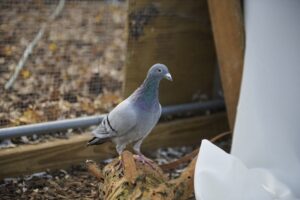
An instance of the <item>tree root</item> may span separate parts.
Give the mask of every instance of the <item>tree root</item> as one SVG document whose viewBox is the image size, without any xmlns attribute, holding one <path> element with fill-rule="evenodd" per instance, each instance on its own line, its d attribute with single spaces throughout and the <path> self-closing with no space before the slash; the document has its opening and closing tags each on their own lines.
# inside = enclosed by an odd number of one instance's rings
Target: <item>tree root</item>
<svg viewBox="0 0 300 200">
<path fill-rule="evenodd" d="M 86 163 L 88 171 L 99 180 L 99 199 L 112 200 L 142 200 L 181 200 L 188 199 L 193 194 L 194 188 L 193 182 L 194 180 L 194 173 L 197 156 L 199 152 L 198 148 L 191 153 L 173 162 L 159 166 L 155 163 L 152 165 L 138 161 L 133 154 L 128 151 L 123 151 L 121 158 L 116 158 L 110 163 L 105 166 L 102 170 L 92 161 L 87 161 Z M 179 177 L 175 179 L 169 179 L 167 175 L 163 172 L 172 169 L 174 169 L 183 163 L 187 163 L 190 162 Z M 230 131 L 219 135 L 210 140 L 214 142 L 226 136 L 230 136 Z"/>
<path fill-rule="evenodd" d="M 123 152 L 121 160 L 117 158 L 107 165 L 101 170 L 93 161 L 86 161 L 87 168 L 92 175 L 96 176 L 99 181 L 99 199 L 114 200 L 129 199 L 133 200 L 138 199 L 148 199 L 150 200 L 154 199 L 178 200 L 187 199 L 193 194 L 193 181 L 194 169 L 196 161 L 196 157 L 179 177 L 180 178 L 169 180 L 168 176 L 164 174 L 161 168 L 153 162 L 154 168 L 141 162 L 134 158 L 133 154 L 128 151 Z"/>
</svg>

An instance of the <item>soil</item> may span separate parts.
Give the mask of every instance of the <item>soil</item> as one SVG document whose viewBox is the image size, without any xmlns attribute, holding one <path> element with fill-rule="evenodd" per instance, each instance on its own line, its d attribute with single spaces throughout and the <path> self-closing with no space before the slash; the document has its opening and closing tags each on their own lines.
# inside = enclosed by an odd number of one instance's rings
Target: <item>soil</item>
<svg viewBox="0 0 300 200">
<path fill-rule="evenodd" d="M 66 170 L 49 170 L 31 175 L 5 179 L 0 181 L 0 199 L 7 200 L 26 199 L 34 199 L 38 200 L 47 199 L 96 199 L 99 195 L 97 194 L 98 190 L 98 185 L 97 187 L 98 180 L 87 172 L 85 164 L 73 166 Z M 156 151 L 149 156 L 154 156 L 156 162 L 160 164 L 166 163 L 179 158 L 190 152 L 195 148 L 192 147 L 180 147 L 176 148 L 163 148 Z M 177 169 L 170 172 L 169 176 L 173 178 L 178 177 L 185 165 Z M 106 160 L 100 164 L 102 165 L 111 161 L 110 160 Z"/>
<path fill-rule="evenodd" d="M 45 199 L 97 199 L 98 195 L 98 180 L 89 174 L 84 164 L 73 166 L 66 170 L 49 170 L 31 175 L 12 178 L 7 178 L 3 180 L 0 180 L 0 199 L 7 200 L 26 199 L 38 199 L 36 200 Z M 164 164 L 178 159 L 191 152 L 199 146 L 189 147 L 183 146 L 185 147 L 167 148 L 161 148 L 147 155 L 159 164 Z M 231 139 L 227 137 L 216 142 L 216 145 L 228 152 L 229 152 L 231 144 Z M 170 178 L 177 178 L 188 164 L 183 164 L 176 169 L 171 171 L 168 173 Z M 102 166 L 111 161 L 111 159 L 98 163 Z M 194 200 L 193 195 L 189 200 Z"/>
<path fill-rule="evenodd" d="M 3 180 L 0 186 L 1 199 L 6 200 L 27 199 L 38 199 L 36 200 L 45 199 L 95 199 L 97 196 L 97 180 L 88 173 L 83 165 L 74 166 L 67 170 L 59 170 L 43 172 L 24 177 L 12 178 Z"/>
</svg>

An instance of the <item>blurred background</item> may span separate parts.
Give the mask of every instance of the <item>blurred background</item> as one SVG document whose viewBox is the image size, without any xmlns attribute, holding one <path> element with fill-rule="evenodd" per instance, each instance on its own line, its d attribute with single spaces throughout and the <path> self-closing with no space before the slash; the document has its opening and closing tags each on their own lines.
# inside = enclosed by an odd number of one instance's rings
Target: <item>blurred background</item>
<svg viewBox="0 0 300 200">
<path fill-rule="evenodd" d="M 31 0 L 26 2 L 12 1 L 1 1 L 0 30 L 0 128 L 73 118 L 106 113 L 131 93 L 142 83 L 150 66 L 158 62 L 166 64 L 169 68 L 174 78 L 174 83 L 161 83 L 160 99 L 163 106 L 194 102 L 201 102 L 216 99 L 222 99 L 222 95 L 208 10 L 206 1 L 191 1 L 187 2 L 175 1 L 118 1 L 114 0 L 100 1 L 91 1 L 73 0 L 69 1 L 55 0 Z M 13 143 L 5 142 L 2 146 L 10 146 L 16 143 L 28 143 L 41 140 L 46 137 L 63 137 L 74 132 L 63 131 L 49 135 L 12 138 Z"/>
<path fill-rule="evenodd" d="M 149 68 L 156 63 L 162 63 L 168 66 L 174 82 L 162 81 L 160 87 L 160 101 L 164 109 L 161 121 L 143 144 L 143 151 L 161 165 L 184 156 L 199 146 L 202 139 L 211 138 L 233 127 L 235 112 L 239 89 L 242 59 L 234 53 L 243 51 L 234 45 L 226 45 L 237 38 L 241 32 L 218 28 L 224 24 L 219 18 L 224 10 L 235 16 L 235 10 L 229 10 L 223 5 L 218 7 L 214 0 L 123 0 L 31 0 L 25 1 L 3 0 L 0 4 L 0 179 L 0 191 L 7 194 L 7 199 L 26 198 L 34 194 L 38 198 L 46 194 L 47 198 L 57 198 L 57 191 L 69 198 L 77 198 L 83 195 L 95 198 L 96 185 L 92 183 L 93 178 L 88 175 L 82 164 L 86 159 L 108 162 L 110 158 L 115 156 L 114 146 L 110 144 L 87 148 L 85 144 L 91 137 L 91 127 L 83 126 L 69 127 L 58 130 L 54 129 L 41 133 L 25 130 L 24 126 L 52 122 L 59 123 L 63 120 L 80 119 L 75 123 L 93 119 L 89 125 L 95 125 L 101 121 L 100 115 L 107 113 L 136 89 L 143 81 Z M 80 182 L 87 189 L 83 191 L 76 191 L 77 186 L 73 182 Z M 219 144 L 228 151 L 230 147 L 230 139 Z M 178 177 L 183 168 L 171 172 L 170 177 Z M 18 131 L 17 137 L 9 136 L 8 131 Z M 66 195 L 71 187 L 73 193 Z M 228 63 L 225 57 L 233 58 Z M 225 102 L 223 95 L 223 88 L 225 93 Z M 228 23 L 226 27 L 233 27 Z M 225 30 L 227 34 L 220 33 Z M 15 193 L 16 187 L 19 192 Z"/>
<path fill-rule="evenodd" d="M 58 16 L 50 23 L 49 18 L 58 6 L 59 1 L 40 1 L 1 1 L 0 26 L 0 91 L 1 95 L 0 104 L 0 128 L 84 116 L 94 114 L 105 113 L 121 101 L 121 90 L 124 77 L 124 70 L 126 51 L 126 14 L 127 6 L 126 2 L 108 1 L 66 1 Z M 4 87 L 11 78 L 25 51 L 38 34 L 43 26 L 46 26 L 44 33 L 32 49 L 32 53 L 28 57 L 14 82 L 8 90 Z"/>
</svg>

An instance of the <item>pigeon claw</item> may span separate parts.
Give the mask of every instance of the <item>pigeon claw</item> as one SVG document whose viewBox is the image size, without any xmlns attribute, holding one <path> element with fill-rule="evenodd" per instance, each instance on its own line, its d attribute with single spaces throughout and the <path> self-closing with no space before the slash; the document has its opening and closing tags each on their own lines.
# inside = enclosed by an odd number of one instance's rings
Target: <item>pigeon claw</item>
<svg viewBox="0 0 300 200">
<path fill-rule="evenodd" d="M 150 166 L 153 170 L 156 170 L 156 168 L 153 161 L 150 159 L 141 154 L 140 153 L 137 157 L 137 160 L 141 162 L 142 164 L 146 164 Z"/>
</svg>

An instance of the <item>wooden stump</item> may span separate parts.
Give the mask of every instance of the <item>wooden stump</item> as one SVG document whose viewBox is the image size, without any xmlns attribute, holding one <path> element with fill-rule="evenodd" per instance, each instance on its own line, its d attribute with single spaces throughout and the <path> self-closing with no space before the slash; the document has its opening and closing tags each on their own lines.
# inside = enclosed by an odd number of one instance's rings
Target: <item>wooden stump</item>
<svg viewBox="0 0 300 200">
<path fill-rule="evenodd" d="M 137 157 L 128 151 L 125 151 L 122 155 L 121 159 L 117 158 L 107 165 L 101 170 L 94 161 L 86 161 L 88 170 L 99 179 L 99 199 L 114 200 L 125 200 L 129 199 L 133 200 L 137 199 L 150 200 L 158 200 L 162 199 L 167 200 L 180 200 L 187 199 L 193 194 L 193 178 L 196 159 L 195 157 L 184 171 L 179 178 L 173 179 L 170 180 L 168 177 L 156 163 L 150 165 L 146 163 L 142 163 Z"/>
</svg>

